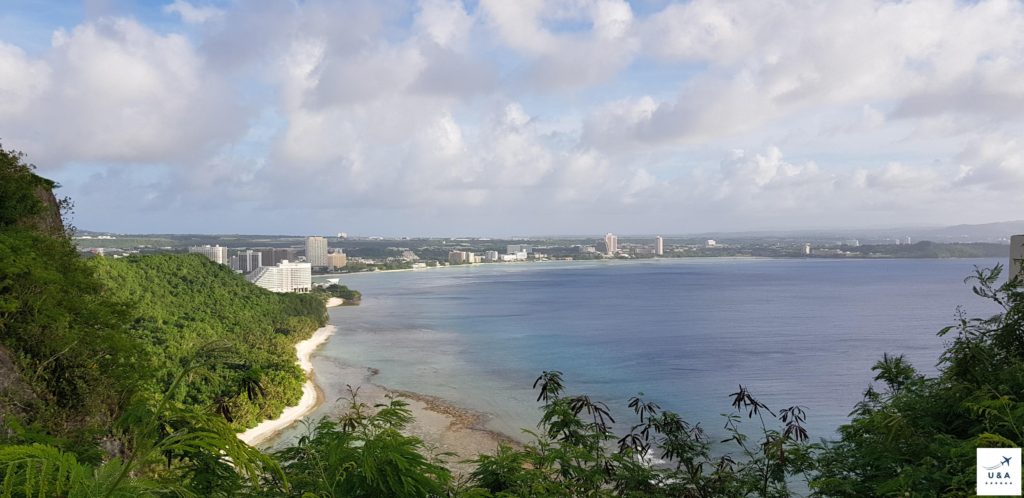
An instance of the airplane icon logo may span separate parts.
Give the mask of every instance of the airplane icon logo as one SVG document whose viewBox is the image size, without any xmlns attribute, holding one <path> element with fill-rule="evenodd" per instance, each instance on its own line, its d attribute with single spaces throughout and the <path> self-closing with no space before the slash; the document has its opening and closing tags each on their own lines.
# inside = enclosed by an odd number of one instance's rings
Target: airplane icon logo
<svg viewBox="0 0 1024 498">
<path fill-rule="evenodd" d="M 999 468 L 1004 466 L 1009 467 L 1012 457 L 1008 456 L 1004 456 L 999 464 L 993 466 L 989 466 L 983 467 L 987 470 L 995 470 Z"/>
</svg>

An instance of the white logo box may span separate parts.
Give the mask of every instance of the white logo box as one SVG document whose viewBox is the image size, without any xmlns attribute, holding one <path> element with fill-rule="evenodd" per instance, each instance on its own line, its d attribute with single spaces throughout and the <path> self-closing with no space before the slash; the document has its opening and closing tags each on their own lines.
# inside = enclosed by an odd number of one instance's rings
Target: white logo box
<svg viewBox="0 0 1024 498">
<path fill-rule="evenodd" d="M 977 496 L 1021 496 L 1022 492 L 1021 467 L 1021 448 L 977 448 Z"/>
</svg>

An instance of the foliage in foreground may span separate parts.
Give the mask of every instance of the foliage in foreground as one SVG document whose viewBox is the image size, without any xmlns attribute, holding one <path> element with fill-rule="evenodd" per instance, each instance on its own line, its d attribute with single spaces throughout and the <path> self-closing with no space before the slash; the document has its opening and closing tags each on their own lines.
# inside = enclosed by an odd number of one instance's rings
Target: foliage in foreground
<svg viewBox="0 0 1024 498">
<path fill-rule="evenodd" d="M 60 226 L 59 205 L 50 192 L 53 183 L 34 174 L 32 166 L 23 163 L 21 154 L 0 149 L 0 388 L 0 443 L 13 437 L 24 441 L 37 440 L 79 452 L 87 458 L 97 458 L 93 438 L 108 426 L 136 390 L 138 371 L 146 369 L 138 353 L 141 346 L 126 330 L 131 310 L 103 295 L 103 287 L 73 248 Z"/>
<path fill-rule="evenodd" d="M 997 286 L 1002 268 L 979 270 L 971 278 L 975 294 L 995 302 L 1003 311 L 989 318 L 967 318 L 960 309 L 958 322 L 938 333 L 952 339 L 939 361 L 940 373 L 934 377 L 923 376 L 901 356 L 886 355 L 873 368 L 884 387 L 880 392 L 870 387 L 852 414 L 852 422 L 840 428 L 841 439 L 829 445 L 818 455 L 818 476 L 813 485 L 824 496 L 902 495 L 906 493 L 921 496 L 952 495 L 962 496 L 973 495 L 975 488 L 975 449 L 979 447 L 1021 447 L 1024 443 L 1024 290 L 1016 279 Z"/>
<path fill-rule="evenodd" d="M 349 411 L 338 421 L 322 420 L 310 427 L 309 433 L 299 439 L 296 445 L 275 453 L 274 457 L 280 461 L 293 496 L 308 495 L 322 497 L 387 496 L 399 497 L 426 496 L 444 496 L 448 494 L 452 474 L 436 459 L 425 455 L 424 443 L 418 438 L 403 434 L 412 420 L 412 415 L 404 401 L 393 399 L 387 404 L 370 407 L 359 401 L 354 390 L 351 394 Z"/>
<path fill-rule="evenodd" d="M 176 405 L 171 394 L 193 374 L 201 372 L 218 361 L 223 351 L 217 345 L 206 345 L 186 362 L 168 390 L 155 406 L 141 404 L 134 406 L 124 420 L 126 445 L 124 453 L 108 458 L 100 464 L 83 463 L 74 453 L 38 443 L 0 446 L 0 498 L 57 496 L 73 498 L 157 496 L 193 496 L 228 495 L 231 491 L 240 490 L 247 484 L 256 485 L 260 476 L 280 476 L 280 469 L 272 459 L 239 440 L 233 427 L 220 416 Z"/>
<path fill-rule="evenodd" d="M 640 497 L 791 496 L 790 481 L 811 467 L 807 433 L 803 426 L 804 410 L 797 406 L 774 412 L 757 400 L 743 386 L 732 395 L 734 413 L 726 417 L 725 428 L 729 436 L 724 447 L 715 444 L 699 424 L 688 423 L 675 413 L 661 410 L 657 404 L 635 397 L 628 403 L 638 420 L 626 435 L 618 437 L 611 431 L 612 417 L 607 406 L 584 395 L 565 396 L 561 372 L 543 372 L 534 385 L 539 391 L 538 401 L 544 402 L 542 419 L 534 442 L 518 449 L 503 444 L 494 455 L 478 457 L 471 481 L 474 488 L 468 496 L 631 496 Z M 740 428 L 744 419 L 757 421 L 756 437 L 747 436 Z M 662 464 L 651 465 L 656 457 Z M 781 425 L 773 423 L 776 417 Z"/>
</svg>

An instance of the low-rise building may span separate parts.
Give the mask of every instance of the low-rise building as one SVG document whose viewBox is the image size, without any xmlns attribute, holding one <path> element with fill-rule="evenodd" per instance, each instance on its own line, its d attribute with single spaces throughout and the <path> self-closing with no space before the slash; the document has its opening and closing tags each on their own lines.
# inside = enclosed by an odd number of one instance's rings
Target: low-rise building
<svg viewBox="0 0 1024 498">
<path fill-rule="evenodd" d="M 451 264 L 461 264 L 480 263 L 480 257 L 471 252 L 465 251 L 450 251 L 448 257 L 448 262 Z"/>
<path fill-rule="evenodd" d="M 327 255 L 327 267 L 331 269 L 339 269 L 343 268 L 347 265 L 348 259 L 346 254 L 343 251 L 337 250 L 336 251 Z"/>
</svg>

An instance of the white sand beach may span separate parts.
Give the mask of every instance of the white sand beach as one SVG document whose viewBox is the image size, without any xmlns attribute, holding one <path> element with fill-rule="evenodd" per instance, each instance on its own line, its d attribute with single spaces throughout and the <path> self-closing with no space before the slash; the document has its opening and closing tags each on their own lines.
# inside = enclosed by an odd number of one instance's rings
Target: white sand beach
<svg viewBox="0 0 1024 498">
<path fill-rule="evenodd" d="M 422 438 L 433 452 L 454 452 L 460 456 L 449 459 L 448 466 L 459 475 L 469 471 L 472 467 L 459 460 L 492 453 L 501 442 L 517 445 L 512 439 L 484 428 L 485 415 L 462 409 L 442 399 L 410 392 L 394 391 L 375 384 L 372 380 L 376 373 L 373 369 L 357 368 L 347 368 L 348 380 L 353 386 L 360 386 L 360 400 L 371 405 L 387 402 L 390 396 L 401 397 L 407 401 L 415 419 L 409 430 L 411 434 Z M 336 326 L 328 325 L 319 329 L 308 339 L 296 344 L 297 362 L 307 375 L 307 380 L 303 387 L 303 394 L 298 404 L 285 408 L 279 417 L 265 421 L 239 434 L 239 439 L 252 446 L 263 446 L 272 445 L 279 434 L 314 411 L 324 400 L 324 395 L 314 380 L 312 354 L 336 332 Z M 345 404 L 336 402 L 331 411 L 331 416 L 339 416 L 348 408 Z M 327 307 L 340 306 L 345 301 L 332 297 L 327 303 Z"/>
<path fill-rule="evenodd" d="M 311 359 L 313 352 L 337 331 L 333 325 L 327 325 L 317 330 L 309 339 L 296 343 L 297 362 L 306 374 L 307 380 L 303 385 L 301 398 L 297 404 L 285 408 L 277 418 L 264 421 L 257 425 L 237 435 L 240 440 L 252 446 L 258 445 L 270 439 L 279 432 L 301 419 L 315 409 L 321 401 L 322 396 L 313 379 L 313 367 Z M 331 297 L 325 305 L 331 307 L 342 305 L 343 299 Z"/>
</svg>

